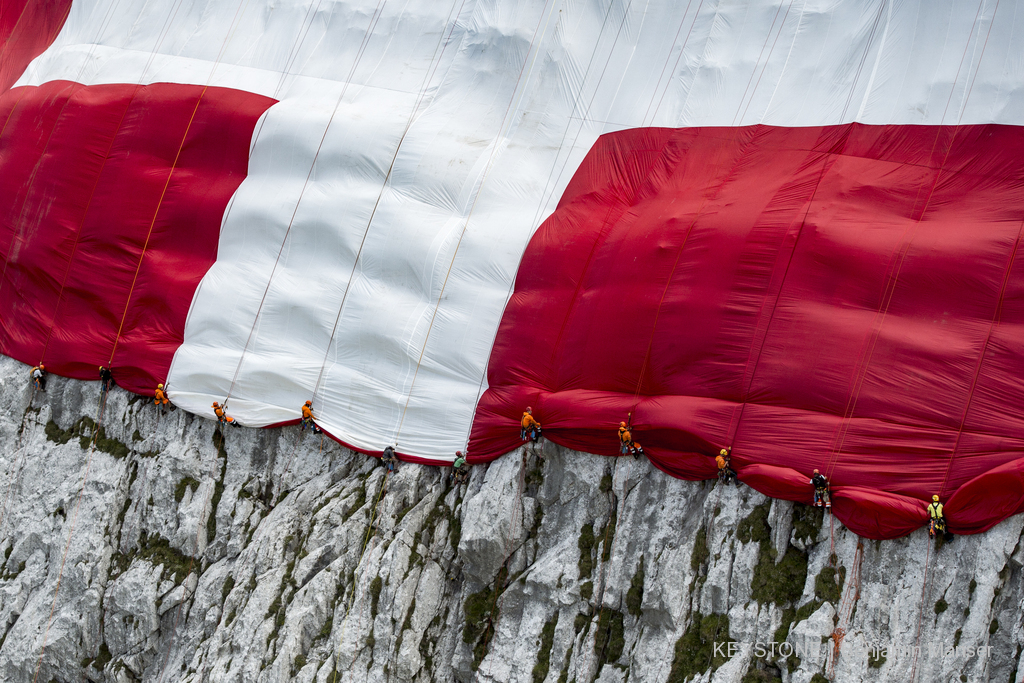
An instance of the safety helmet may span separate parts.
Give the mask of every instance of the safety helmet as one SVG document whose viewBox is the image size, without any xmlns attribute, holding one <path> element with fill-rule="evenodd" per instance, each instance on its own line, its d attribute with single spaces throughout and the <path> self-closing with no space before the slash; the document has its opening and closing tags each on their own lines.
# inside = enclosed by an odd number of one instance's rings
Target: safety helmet
<svg viewBox="0 0 1024 683">
<path fill-rule="evenodd" d="M 820 473 L 818 469 L 814 469 L 813 473 L 816 474 Z"/>
<path fill-rule="evenodd" d="M 98 367 L 99 371 L 103 371 L 105 369 L 102 365 Z"/>
<path fill-rule="evenodd" d="M 461 450 L 456 451 L 456 457 L 461 457 L 463 454 Z"/>
<path fill-rule="evenodd" d="M 527 405 L 526 412 L 528 413 L 532 413 L 532 407 L 528 406 Z"/>
<path fill-rule="evenodd" d="M 619 426 L 622 427 L 626 427 L 626 423 L 621 421 L 620 422 Z"/>
<path fill-rule="evenodd" d="M 159 389 L 163 389 L 164 387 L 165 386 L 161 383 L 159 383 L 157 388 Z"/>
<path fill-rule="evenodd" d="M 312 405 L 312 401 L 311 400 L 307 400 L 305 403 L 306 406 L 310 406 Z"/>
<path fill-rule="evenodd" d="M 219 407 L 219 403 L 215 401 L 214 401 L 212 405 L 214 407 Z"/>
<path fill-rule="evenodd" d="M 720 455 L 723 456 L 727 456 L 728 454 L 728 453 L 727 449 L 724 448 L 720 450 Z"/>
<path fill-rule="evenodd" d="M 934 502 L 938 502 L 939 501 L 939 497 L 938 495 L 934 495 L 933 494 L 932 499 Z"/>
<path fill-rule="evenodd" d="M 40 362 L 39 368 L 41 369 L 45 369 L 45 365 L 41 363 Z"/>
</svg>

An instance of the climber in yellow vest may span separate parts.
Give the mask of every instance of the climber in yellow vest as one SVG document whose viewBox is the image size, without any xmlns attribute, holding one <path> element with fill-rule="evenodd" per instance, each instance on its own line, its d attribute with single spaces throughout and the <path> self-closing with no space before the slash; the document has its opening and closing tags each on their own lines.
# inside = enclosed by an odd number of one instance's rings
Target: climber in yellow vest
<svg viewBox="0 0 1024 683">
<path fill-rule="evenodd" d="M 521 421 L 521 437 L 522 441 L 530 441 L 535 442 L 539 440 L 541 433 L 541 425 L 532 415 L 532 407 L 528 406 L 522 416 Z"/>
<path fill-rule="evenodd" d="M 944 534 L 946 529 L 945 519 L 943 513 L 943 507 L 938 495 L 933 495 L 931 503 L 926 507 L 929 515 L 929 536 L 933 538 L 940 534 Z"/>
</svg>

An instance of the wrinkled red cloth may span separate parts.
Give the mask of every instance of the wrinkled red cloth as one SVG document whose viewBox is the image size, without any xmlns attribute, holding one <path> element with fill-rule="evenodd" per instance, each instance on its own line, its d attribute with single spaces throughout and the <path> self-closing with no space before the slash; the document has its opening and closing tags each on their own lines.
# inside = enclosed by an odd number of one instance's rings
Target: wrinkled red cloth
<svg viewBox="0 0 1024 683">
<path fill-rule="evenodd" d="M 232 89 L 175 84 L 86 86 L 66 81 L 53 81 L 37 87 L 18 87 L 0 96 L 0 351 L 32 366 L 43 361 L 50 373 L 94 381 L 98 365 L 110 366 L 119 387 L 151 395 L 156 384 L 165 380 L 173 354 L 182 341 L 186 316 L 199 281 L 216 259 L 220 225 L 228 201 L 247 173 L 249 146 L 256 121 L 275 100 Z"/>
<path fill-rule="evenodd" d="M 732 446 L 732 464 L 742 480 L 770 495 L 810 503 L 812 470 L 819 467 L 833 482 L 835 516 L 868 538 L 895 538 L 921 525 L 932 494 L 942 496 L 953 532 L 979 531 L 1022 509 L 1021 469 L 1007 465 L 1024 454 L 1024 258 L 1017 258 L 1024 214 L 1024 129 L 1013 126 L 875 126 L 851 125 L 803 128 L 752 127 L 629 130 L 601 137 L 571 180 L 555 213 L 540 226 L 527 249 L 490 358 L 487 390 L 479 403 L 469 448 L 475 462 L 490 460 L 518 445 L 518 416 L 529 403 L 550 440 L 584 452 L 617 455 L 617 424 L 632 412 L 632 430 L 657 468 L 690 479 L 714 477 L 714 456 L 720 447 Z M 992 496 L 967 495 L 981 486 Z"/>
</svg>

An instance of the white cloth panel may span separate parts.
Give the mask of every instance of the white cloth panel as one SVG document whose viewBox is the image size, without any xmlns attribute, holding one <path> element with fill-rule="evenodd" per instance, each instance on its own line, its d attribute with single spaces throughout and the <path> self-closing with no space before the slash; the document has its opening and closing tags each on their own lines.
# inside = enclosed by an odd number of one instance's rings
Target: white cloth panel
<svg viewBox="0 0 1024 683">
<path fill-rule="evenodd" d="M 1024 35 L 1015 4 L 950 0 L 787 0 L 780 2 L 679 2 L 675 0 L 379 0 L 210 0 L 185 3 L 180 0 L 77 0 L 56 43 L 30 66 L 21 85 L 63 78 L 88 83 L 171 81 L 236 87 L 278 98 L 255 130 L 248 176 L 225 211 L 218 260 L 200 285 L 168 381 L 171 399 L 188 410 L 211 416 L 210 402 L 228 398 L 228 412 L 245 425 L 266 425 L 297 418 L 303 401 L 314 397 L 318 419 L 331 433 L 357 448 L 376 451 L 396 442 L 400 453 L 447 462 L 465 446 L 497 327 L 523 252 L 534 229 L 551 210 L 582 157 L 600 134 L 636 126 L 887 124 L 1024 123 Z"/>
</svg>

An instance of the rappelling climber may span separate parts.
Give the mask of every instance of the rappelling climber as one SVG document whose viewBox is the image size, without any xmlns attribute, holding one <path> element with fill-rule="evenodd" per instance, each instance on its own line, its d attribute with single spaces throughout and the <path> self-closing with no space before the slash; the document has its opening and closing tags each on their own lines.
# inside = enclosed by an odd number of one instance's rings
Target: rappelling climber
<svg viewBox="0 0 1024 683">
<path fill-rule="evenodd" d="M 943 514 L 943 507 L 938 495 L 932 495 L 932 501 L 927 507 L 927 511 L 929 515 L 929 525 L 928 532 L 930 537 L 934 538 L 940 535 L 944 535 L 946 531 L 946 521 Z"/>
<path fill-rule="evenodd" d="M 455 460 L 453 464 L 453 480 L 455 485 L 461 484 L 468 476 L 469 466 L 462 451 L 457 451 Z"/>
<path fill-rule="evenodd" d="M 37 390 L 45 392 L 46 374 L 45 366 L 41 363 L 39 365 L 32 368 L 30 375 L 34 388 Z"/>
<path fill-rule="evenodd" d="M 311 428 L 314 434 L 320 434 L 322 431 L 315 422 L 315 416 L 312 409 L 312 401 L 308 399 L 302 407 L 301 431 L 305 431 L 307 427 Z"/>
<path fill-rule="evenodd" d="M 215 401 L 212 405 L 215 414 L 219 422 L 231 425 L 235 427 L 242 427 L 233 418 L 225 413 L 224 407 Z"/>
<path fill-rule="evenodd" d="M 532 408 L 528 406 L 521 419 L 521 440 L 534 442 L 538 441 L 541 435 L 541 425 L 532 415 Z"/>
<path fill-rule="evenodd" d="M 155 391 L 154 398 L 154 403 L 162 413 L 165 406 L 169 405 L 169 400 L 164 389 L 164 383 L 159 383 Z"/>
<path fill-rule="evenodd" d="M 620 444 L 620 454 L 624 455 L 628 454 L 632 454 L 634 458 L 638 458 L 644 454 L 642 446 L 637 442 L 633 440 L 629 425 L 625 422 L 620 422 L 618 430 L 618 436 Z"/>
<path fill-rule="evenodd" d="M 731 467 L 731 461 L 730 454 L 728 449 L 723 448 L 715 458 L 718 470 L 718 480 L 723 482 L 724 484 L 728 484 L 736 480 L 736 473 Z"/>
<path fill-rule="evenodd" d="M 620 444 L 620 454 L 624 455 L 630 452 L 630 447 L 632 443 L 632 438 L 631 433 L 625 422 L 620 422 L 618 430 L 618 436 Z"/>
<path fill-rule="evenodd" d="M 396 457 L 395 454 L 395 450 L 392 446 L 388 446 L 383 450 L 381 457 L 381 463 L 389 472 L 393 472 L 395 468 Z"/>
<path fill-rule="evenodd" d="M 818 469 L 814 469 L 813 475 L 810 482 L 814 489 L 814 498 L 813 506 L 820 507 L 831 508 L 830 492 L 828 479 L 823 475 L 821 475 Z"/>
<path fill-rule="evenodd" d="M 115 384 L 112 372 L 104 366 L 99 366 L 99 378 L 101 382 L 101 392 L 109 392 Z"/>
</svg>

